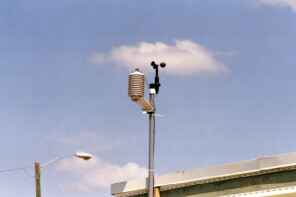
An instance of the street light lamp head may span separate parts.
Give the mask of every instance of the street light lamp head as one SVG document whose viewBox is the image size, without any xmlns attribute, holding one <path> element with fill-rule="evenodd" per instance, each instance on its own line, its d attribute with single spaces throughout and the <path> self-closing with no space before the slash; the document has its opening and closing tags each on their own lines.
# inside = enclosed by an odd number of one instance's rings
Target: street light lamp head
<svg viewBox="0 0 296 197">
<path fill-rule="evenodd" d="M 88 153 L 83 152 L 79 152 L 75 154 L 75 156 L 81 158 L 85 160 L 88 160 L 92 158 L 92 155 Z"/>
</svg>

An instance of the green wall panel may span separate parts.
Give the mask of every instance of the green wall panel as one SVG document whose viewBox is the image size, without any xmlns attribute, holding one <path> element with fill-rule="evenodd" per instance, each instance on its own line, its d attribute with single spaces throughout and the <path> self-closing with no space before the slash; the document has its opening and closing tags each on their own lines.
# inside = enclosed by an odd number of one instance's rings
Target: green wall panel
<svg viewBox="0 0 296 197">
<path fill-rule="evenodd" d="M 290 170 L 286 171 L 283 171 L 265 174 L 227 180 L 210 183 L 202 184 L 179 188 L 163 191 L 161 191 L 161 197 L 213 197 L 226 195 L 230 195 L 249 192 L 259 191 L 263 190 L 279 188 L 283 187 L 296 186 L 296 170 Z M 147 194 L 143 194 L 141 195 L 137 195 L 134 197 L 147 197 Z"/>
</svg>

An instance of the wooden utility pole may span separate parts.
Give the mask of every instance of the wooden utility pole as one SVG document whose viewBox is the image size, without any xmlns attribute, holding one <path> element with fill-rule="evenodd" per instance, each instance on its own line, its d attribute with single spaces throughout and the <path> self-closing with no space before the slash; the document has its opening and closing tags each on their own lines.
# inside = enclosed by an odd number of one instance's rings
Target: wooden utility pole
<svg viewBox="0 0 296 197">
<path fill-rule="evenodd" d="M 36 188 L 36 197 L 41 197 L 41 188 L 40 175 L 41 173 L 40 174 L 41 169 L 40 171 L 41 166 L 40 168 L 40 164 L 41 163 L 37 162 L 35 164 L 35 172 Z"/>
</svg>

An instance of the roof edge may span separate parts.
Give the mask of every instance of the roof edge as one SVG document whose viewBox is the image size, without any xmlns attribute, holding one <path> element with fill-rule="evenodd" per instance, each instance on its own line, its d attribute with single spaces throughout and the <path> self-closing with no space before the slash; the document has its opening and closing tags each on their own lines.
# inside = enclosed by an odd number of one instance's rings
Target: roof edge
<svg viewBox="0 0 296 197">
<path fill-rule="evenodd" d="M 294 153 L 289 153 L 280 155 L 270 156 L 239 162 L 200 169 L 190 170 L 174 173 L 157 176 L 155 176 L 155 187 L 159 187 L 162 191 L 191 185 L 207 183 L 236 178 L 261 174 L 268 173 L 290 169 L 296 169 L 296 152 L 292 152 Z M 123 196 L 128 196 L 147 192 L 148 185 L 147 177 L 142 179 L 134 180 L 111 184 L 111 194 L 118 196 L 125 195 Z"/>
</svg>

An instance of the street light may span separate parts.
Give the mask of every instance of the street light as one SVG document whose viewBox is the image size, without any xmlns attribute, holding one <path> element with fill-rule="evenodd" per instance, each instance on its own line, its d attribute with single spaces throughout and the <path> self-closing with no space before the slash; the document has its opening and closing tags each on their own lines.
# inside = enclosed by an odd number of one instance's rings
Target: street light
<svg viewBox="0 0 296 197">
<path fill-rule="evenodd" d="M 155 71 L 155 82 L 150 84 L 149 88 L 150 98 L 150 103 L 144 98 L 145 94 L 145 75 L 143 74 L 137 69 L 129 75 L 129 85 L 128 94 L 131 99 L 132 100 L 142 105 L 144 112 L 149 114 L 149 156 L 148 189 L 148 193 L 149 197 L 154 197 L 154 158 L 155 136 L 155 110 L 156 112 L 155 103 L 155 94 L 158 94 L 160 85 L 159 81 L 158 70 L 159 66 L 164 68 L 166 66 L 165 62 L 158 65 L 153 61 L 151 65 Z"/>
<path fill-rule="evenodd" d="M 92 155 L 88 153 L 80 152 L 76 152 L 78 153 L 66 154 L 61 156 L 41 166 L 39 162 L 35 162 L 35 171 L 36 189 L 36 197 L 41 197 L 41 182 L 40 178 L 41 172 L 40 174 L 41 169 L 50 164 L 56 161 L 65 157 L 74 155 L 75 156 L 79 158 L 81 158 L 85 160 L 88 160 L 92 158 Z"/>
</svg>

